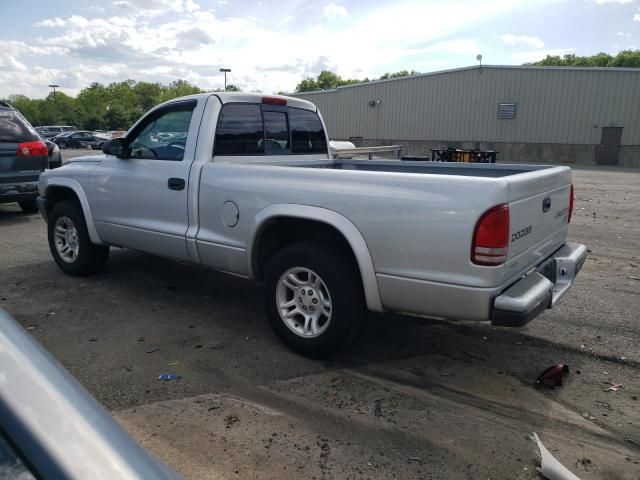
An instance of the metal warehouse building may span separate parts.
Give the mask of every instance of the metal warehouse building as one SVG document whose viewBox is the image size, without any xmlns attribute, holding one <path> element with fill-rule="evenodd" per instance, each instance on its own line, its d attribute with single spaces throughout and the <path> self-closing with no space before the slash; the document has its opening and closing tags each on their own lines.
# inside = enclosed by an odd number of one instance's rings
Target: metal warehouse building
<svg viewBox="0 0 640 480">
<path fill-rule="evenodd" d="M 503 66 L 476 66 L 407 77 L 346 86 L 331 90 L 300 93 L 295 96 L 312 101 L 321 109 L 331 139 L 352 141 L 358 146 L 402 144 L 407 155 L 430 155 L 430 148 L 450 147 L 499 151 L 498 161 L 507 162 L 600 164 L 640 166 L 640 69 L 613 68 L 520 67 Z"/>
</svg>

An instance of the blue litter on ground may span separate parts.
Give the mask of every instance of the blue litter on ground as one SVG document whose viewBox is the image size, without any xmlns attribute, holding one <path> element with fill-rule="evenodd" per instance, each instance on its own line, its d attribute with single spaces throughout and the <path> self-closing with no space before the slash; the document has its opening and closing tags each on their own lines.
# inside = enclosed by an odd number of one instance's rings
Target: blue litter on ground
<svg viewBox="0 0 640 480">
<path fill-rule="evenodd" d="M 160 374 L 158 378 L 160 380 L 167 380 L 165 381 L 173 380 L 177 380 L 181 379 L 181 376 L 177 374 L 169 373 L 162 373 L 164 374 Z"/>
</svg>

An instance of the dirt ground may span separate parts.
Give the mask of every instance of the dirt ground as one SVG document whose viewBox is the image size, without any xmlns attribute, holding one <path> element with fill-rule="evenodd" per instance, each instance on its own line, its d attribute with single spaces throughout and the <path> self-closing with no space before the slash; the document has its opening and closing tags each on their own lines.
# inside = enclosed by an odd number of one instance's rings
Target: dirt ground
<svg viewBox="0 0 640 480">
<path fill-rule="evenodd" d="M 640 479 L 640 170 L 576 169 L 574 173 L 576 208 L 570 231 L 571 240 L 589 245 L 589 258 L 574 287 L 558 306 L 521 329 L 506 329 L 465 322 L 446 322 L 388 314 L 371 316 L 365 337 L 349 352 L 331 361 L 314 361 L 290 353 L 272 334 L 262 313 L 259 288 L 249 282 L 204 268 L 165 260 L 132 251 L 112 249 L 109 265 L 99 275 L 88 278 L 68 278 L 57 269 L 48 252 L 45 225 L 38 215 L 23 215 L 16 206 L 0 205 L 0 304 L 22 323 L 148 449 L 189 479 L 348 479 L 539 479 L 531 433 L 536 431 L 553 455 L 582 479 Z M 554 363 L 567 363 L 570 370 L 563 387 L 550 390 L 533 386 L 538 373 Z M 169 371 L 183 376 L 179 381 L 160 381 L 158 375 Z M 605 391 L 610 382 L 624 385 L 617 391 Z"/>
</svg>

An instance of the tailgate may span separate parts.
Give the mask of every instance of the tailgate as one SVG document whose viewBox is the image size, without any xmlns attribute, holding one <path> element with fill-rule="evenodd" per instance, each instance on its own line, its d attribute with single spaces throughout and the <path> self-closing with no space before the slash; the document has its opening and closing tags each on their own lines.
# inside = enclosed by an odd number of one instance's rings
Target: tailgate
<svg viewBox="0 0 640 480">
<path fill-rule="evenodd" d="M 567 167 L 557 167 L 508 177 L 509 188 L 510 240 L 504 280 L 521 273 L 538 264 L 566 243 L 571 185 L 571 170 Z"/>
</svg>

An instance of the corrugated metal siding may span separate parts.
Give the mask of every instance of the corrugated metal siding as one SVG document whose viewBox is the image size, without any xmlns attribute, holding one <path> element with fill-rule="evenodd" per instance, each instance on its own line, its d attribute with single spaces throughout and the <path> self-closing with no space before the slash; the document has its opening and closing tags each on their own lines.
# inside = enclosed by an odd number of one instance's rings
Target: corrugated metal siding
<svg viewBox="0 0 640 480">
<path fill-rule="evenodd" d="M 322 92 L 305 93 L 296 95 L 314 102 L 322 112 L 331 138 L 363 137 L 369 139 L 544 143 L 581 144 L 599 144 L 602 126 L 623 126 L 622 145 L 640 145 L 640 71 L 604 69 L 598 70 L 482 67 L 360 85 Z M 497 111 L 499 103 L 517 103 L 516 118 L 511 120 L 498 119 Z M 374 107 L 368 106 L 371 100 L 381 102 Z"/>
</svg>

